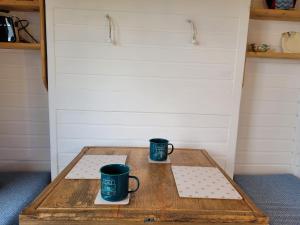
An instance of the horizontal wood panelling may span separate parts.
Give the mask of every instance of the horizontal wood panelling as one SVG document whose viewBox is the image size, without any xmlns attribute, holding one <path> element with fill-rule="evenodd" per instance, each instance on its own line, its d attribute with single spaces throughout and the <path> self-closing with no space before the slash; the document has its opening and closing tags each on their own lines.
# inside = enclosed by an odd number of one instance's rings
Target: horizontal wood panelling
<svg viewBox="0 0 300 225">
<path fill-rule="evenodd" d="M 1 55 L 5 55 L 5 57 L 1 57 L 0 66 L 7 66 L 5 65 L 11 66 L 13 65 L 19 67 L 17 66 L 23 65 L 37 67 L 41 66 L 40 65 L 39 52 L 35 50 L 27 50 L 29 49 L 24 50 L 4 49 L 0 49 L 0 53 Z"/>
<path fill-rule="evenodd" d="M 26 108 L 40 108 L 44 109 L 48 108 L 47 99 L 47 95 L 43 94 L 39 95 L 35 94 L 30 94 L 24 95 L 23 93 L 13 94 L 8 94 L 4 93 L 6 94 L 0 94 L 0 97 L 1 107 L 7 107 Z"/>
<path fill-rule="evenodd" d="M 289 152 L 239 152 L 237 155 L 237 160 L 239 163 L 240 164 L 254 164 L 256 165 L 261 164 L 265 165 L 272 164 L 270 165 L 277 164 L 290 165 L 291 161 L 292 154 Z"/>
<path fill-rule="evenodd" d="M 171 140 L 184 140 L 189 141 L 197 140 L 201 142 L 227 142 L 228 130 L 227 128 L 184 128 L 178 127 L 175 129 L 166 128 L 162 127 L 157 128 L 149 127 L 135 127 L 113 126 L 80 125 L 73 125 L 69 124 L 67 125 L 57 125 L 57 132 L 58 138 L 90 138 L 94 139 L 98 138 L 107 139 L 111 139 L 111 137 L 115 137 L 118 139 L 144 139 L 146 143 L 148 139 L 152 137 L 163 137 L 167 138 Z"/>
<path fill-rule="evenodd" d="M 25 122 L 19 121 L 12 121 L 6 122 L 0 121 L 0 135 L 45 135 L 49 135 L 49 127 L 48 122 L 35 122 L 29 121 Z"/>
<path fill-rule="evenodd" d="M 22 160 L 3 160 L 5 161 L 0 160 L 0 171 L 19 171 L 49 171 L 50 167 L 50 163 L 49 160 L 44 161 L 38 160 L 28 160 L 30 161 Z"/>
<path fill-rule="evenodd" d="M 207 127 L 212 128 L 228 128 L 229 124 L 229 116 L 206 115 L 186 114 L 160 114 L 156 113 L 114 112 L 86 111 L 73 111 L 57 110 L 57 124 L 72 124 L 95 125 L 107 125 L 134 126 L 162 127 L 184 127 L 203 128 Z"/>
<path fill-rule="evenodd" d="M 142 139 L 105 139 L 107 140 L 99 138 L 95 139 L 71 139 L 63 138 L 58 140 L 58 147 L 61 153 L 79 153 L 81 149 L 85 146 L 94 146 L 92 145 L 101 146 L 116 146 L 139 147 L 148 147 L 149 145 L 148 140 Z M 218 155 L 226 155 L 226 150 L 227 152 L 228 147 L 227 143 L 209 143 L 190 141 L 175 141 L 171 140 L 174 144 L 176 148 L 181 148 L 186 147 L 184 148 L 201 149 L 207 149 L 211 154 Z"/>
<path fill-rule="evenodd" d="M 194 63 L 178 63 L 156 62 L 149 62 L 116 60 L 86 59 L 67 58 L 56 57 L 56 72 L 59 74 L 77 74 L 114 76 L 148 77 L 180 78 L 181 79 L 185 78 L 192 79 L 209 79 L 213 80 L 218 79 L 232 79 L 234 71 L 233 65 L 223 64 L 202 64 L 198 62 Z"/>
<path fill-rule="evenodd" d="M 240 118 L 240 126 L 247 127 L 245 126 L 252 127 L 295 127 L 296 117 L 296 115 L 278 115 L 260 114 L 242 114 Z"/>
<path fill-rule="evenodd" d="M 185 32 L 177 31 L 170 31 L 166 30 L 160 31 L 151 31 L 139 29 L 130 28 L 124 29 L 120 28 L 118 32 L 119 36 L 115 37 L 116 42 L 120 45 L 132 45 L 155 46 L 176 46 L 187 47 L 192 46 L 191 39 L 191 35 L 189 30 Z M 107 42 L 107 28 L 103 27 L 88 27 L 85 25 L 56 25 L 55 30 L 55 39 L 58 41 L 70 41 L 103 43 Z M 236 42 L 237 35 L 233 33 L 218 33 L 214 32 L 210 33 L 202 33 L 196 37 L 200 43 L 202 47 L 211 48 L 233 49 L 237 47 Z"/>
<path fill-rule="evenodd" d="M 267 139 L 262 140 L 256 139 L 243 138 L 239 138 L 238 146 L 239 152 L 261 152 L 289 152 L 295 148 L 295 144 L 293 140 L 277 140 L 273 139 L 265 140 Z"/>
<path fill-rule="evenodd" d="M 255 59 L 247 59 L 246 68 L 246 69 L 245 73 L 251 75 L 249 76 L 262 75 L 260 74 L 278 77 L 279 75 L 283 77 L 281 78 L 288 77 L 295 75 L 295 76 L 299 75 L 298 71 L 300 70 L 300 65 L 298 61 L 292 60 L 285 60 L 279 61 L 282 63 L 278 63 L 278 60 L 270 59 L 257 59 L 253 58 Z"/>
<path fill-rule="evenodd" d="M 162 5 L 161 0 L 154 0 L 150 2 L 146 0 L 135 1 L 129 0 L 116 0 L 112 1 L 108 0 L 103 0 L 100 2 L 96 0 L 83 2 L 80 0 L 66 0 L 62 1 L 54 1 L 51 6 L 57 8 L 63 8 L 63 10 L 70 10 L 70 12 L 65 12 L 61 14 L 67 14 L 66 16 L 72 14 L 73 10 L 78 10 L 86 9 L 95 10 L 95 14 L 100 11 L 104 10 L 108 12 L 114 10 L 124 12 L 122 11 L 137 12 L 142 14 L 147 13 L 169 14 L 171 13 L 176 14 L 199 15 L 217 17 L 232 17 L 238 15 L 240 8 L 242 4 L 239 0 L 231 0 L 230 4 L 230 8 L 227 10 L 223 10 L 221 15 L 220 10 L 228 6 L 228 2 L 211 1 L 175 0 L 165 0 Z M 91 22 L 94 18 L 89 16 L 90 12 L 82 15 L 86 22 Z M 61 18 L 58 14 L 54 14 L 54 18 Z M 63 17 L 64 20 L 67 17 Z M 87 19 L 92 18 L 89 20 Z"/>
<path fill-rule="evenodd" d="M 50 164 L 49 123 L 48 114 L 48 96 L 41 79 L 41 64 L 39 51 L 33 50 L 0 49 L 0 143 L 0 170 L 30 171 L 35 170 L 50 170 Z M 35 12 L 12 12 L 13 15 L 30 21 L 29 30 L 35 38 L 39 40 L 39 14 Z"/>
<path fill-rule="evenodd" d="M 274 88 L 261 88 L 253 86 L 251 87 L 245 87 L 243 91 L 244 99 L 253 100 L 273 101 L 281 101 L 293 103 L 297 102 L 298 98 L 298 94 L 300 93 L 297 89 Z"/>
<path fill-rule="evenodd" d="M 172 13 L 166 13 L 164 14 L 152 12 L 146 14 L 138 12 L 123 12 L 119 11 L 93 10 L 58 9 L 57 9 L 55 11 L 55 25 L 85 25 L 85 27 L 92 26 L 90 27 L 96 28 L 107 29 L 107 23 L 105 15 L 109 14 L 114 22 L 115 26 L 118 30 L 129 29 L 133 29 L 143 31 L 164 31 L 173 32 L 190 33 L 190 28 L 187 19 L 192 19 L 198 26 L 198 33 L 227 33 L 236 34 L 237 32 L 238 18 L 230 17 L 224 17 L 206 16 L 199 13 L 196 15 L 183 15 Z M 224 26 L 219 26 L 221 24 Z"/>
<path fill-rule="evenodd" d="M 49 123 L 48 110 L 47 108 L 43 109 L 22 108 L 4 108 L 0 107 L 0 121 L 25 121 L 40 122 L 44 122 Z"/>
<path fill-rule="evenodd" d="M 288 90 L 299 89 L 300 87 L 300 83 L 298 82 L 299 78 L 296 74 L 287 74 L 283 71 L 282 73 L 276 74 L 267 74 L 253 73 L 249 73 L 249 75 L 245 77 L 245 83 L 247 83 L 247 87 L 249 88 L 253 87 L 254 88 L 285 88 Z"/>
<path fill-rule="evenodd" d="M 292 115 L 296 115 L 298 111 L 296 102 L 292 103 L 287 103 L 284 101 L 281 102 L 277 101 L 267 101 L 261 100 L 259 101 L 243 99 L 241 103 L 241 113 L 266 114 L 273 114 Z"/>
<path fill-rule="evenodd" d="M 3 160 L 18 160 L 22 161 L 25 160 L 29 161 L 33 159 L 38 160 L 45 161 L 49 160 L 50 154 L 49 149 L 47 148 L 27 148 L 29 149 L 23 148 L 0 148 L 1 153 L 0 156 L 0 161 Z"/>
<path fill-rule="evenodd" d="M 298 118 L 299 109 L 298 104 L 300 93 L 300 76 L 299 78 L 300 65 L 296 60 L 262 59 L 248 58 L 246 65 L 243 94 L 241 107 L 240 123 L 237 156 L 236 173 L 258 174 L 279 173 L 292 173 L 293 163 L 295 157 L 297 133 L 296 132 L 298 126 L 296 122 Z M 266 43 L 271 45 L 274 50 L 281 51 L 281 33 L 293 30 L 300 31 L 297 23 L 274 21 L 269 21 L 251 20 L 248 39 L 248 43 Z"/>
<path fill-rule="evenodd" d="M 56 101 L 58 109 L 78 110 L 117 111 L 151 112 L 174 113 L 188 113 L 209 114 L 228 115 L 232 106 L 232 100 L 231 95 L 227 94 L 227 95 L 222 92 L 212 90 L 208 92 L 208 91 L 199 89 L 199 91 L 195 92 L 189 90 L 177 92 L 177 91 L 149 92 L 145 91 L 142 96 L 138 91 L 133 90 L 129 92 L 116 92 L 112 91 L 108 92 L 100 92 L 80 90 L 58 89 L 56 93 L 57 97 Z M 211 104 L 211 102 L 218 102 L 218 104 Z M 220 98 L 224 101 L 219 102 Z M 197 105 L 193 103 L 197 101 Z"/>
<path fill-rule="evenodd" d="M 262 165 L 254 164 L 238 164 L 240 163 L 236 164 L 236 174 L 254 174 L 259 175 L 259 174 L 263 175 L 274 174 L 280 174 L 291 173 L 291 165 L 287 164 L 281 164 L 277 165 L 275 164 L 271 165 L 267 164 L 266 165 L 260 164 Z"/>
<path fill-rule="evenodd" d="M 234 62 L 236 52 L 233 50 L 207 49 L 203 49 L 200 52 L 200 48 L 192 46 L 187 48 L 173 47 L 167 47 L 163 46 L 157 47 L 121 46 L 123 47 L 113 46 L 110 44 L 98 44 L 86 42 L 69 42 L 57 41 L 55 47 L 56 57 L 73 58 L 100 59 L 112 60 L 112 59 L 129 61 L 128 60 L 140 61 L 165 62 L 188 63 L 203 63 L 214 64 L 218 63 L 223 64 L 229 64 Z"/>
<path fill-rule="evenodd" d="M 12 94 L 16 93 L 20 93 L 22 94 L 26 93 L 31 94 L 36 94 L 45 95 L 45 92 L 42 85 L 42 81 L 40 80 L 35 80 L 37 79 L 31 80 L 31 79 L 24 81 L 26 80 L 19 80 L 1 79 L 0 77 L 0 93 L 8 94 L 12 93 Z"/>
<path fill-rule="evenodd" d="M 0 139 L 1 147 L 4 148 L 10 147 L 13 148 L 49 148 L 49 136 L 47 135 L 0 135 Z"/>
<path fill-rule="evenodd" d="M 202 0 L 174 0 L 170 1 L 118 0 L 89 0 L 84 2 L 64 0 L 47 0 L 47 28 L 48 48 L 50 80 L 50 115 L 53 120 L 51 130 L 53 149 L 52 159 L 61 167 L 61 154 L 77 153 L 83 145 L 143 146 L 148 145 L 148 138 L 161 136 L 169 139 L 177 146 L 186 147 L 207 148 L 211 154 L 216 155 L 218 160 L 232 174 L 233 149 L 231 139 L 236 126 L 232 118 L 238 108 L 243 65 L 238 62 L 244 55 L 244 50 L 248 19 L 247 12 L 249 8 L 248 1 L 231 0 L 227 2 Z M 108 42 L 108 26 L 105 14 L 110 14 L 114 25 L 113 34 L 117 45 Z M 191 28 L 188 19 L 192 19 L 197 27 L 199 45 L 192 45 Z M 54 162 L 53 172 L 57 169 Z"/>
<path fill-rule="evenodd" d="M 18 65 L 3 65 L 1 66 L 0 75 L 0 79 L 14 81 L 21 81 L 28 82 L 31 80 L 35 80 L 35 82 L 40 80 L 40 71 L 41 71 L 40 67 L 36 67 L 32 66 L 25 67 Z"/>
<path fill-rule="evenodd" d="M 273 127 L 245 127 L 241 126 L 239 130 L 239 136 L 240 138 L 259 139 L 266 139 L 285 140 L 293 140 L 295 137 L 295 128 L 291 128 Z"/>
<path fill-rule="evenodd" d="M 201 94 L 213 92 L 222 93 L 225 95 L 231 95 L 233 86 L 233 82 L 230 80 L 216 80 L 204 79 L 198 80 L 183 78 L 185 79 L 167 79 L 162 76 L 155 78 L 121 77 L 100 76 L 76 75 L 78 76 L 70 75 L 65 75 L 57 74 L 57 88 L 62 89 L 67 89 L 82 90 L 82 89 L 100 92 L 142 92 L 152 94 L 154 89 L 156 93 L 161 93 L 168 92 L 170 93 L 177 92 L 177 90 L 181 90 L 180 92 L 195 94 L 199 93 Z"/>
</svg>

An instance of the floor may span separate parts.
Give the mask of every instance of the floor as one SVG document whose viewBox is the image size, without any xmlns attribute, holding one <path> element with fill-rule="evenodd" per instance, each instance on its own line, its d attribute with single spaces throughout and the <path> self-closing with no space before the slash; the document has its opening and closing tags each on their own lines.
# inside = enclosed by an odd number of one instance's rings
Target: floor
<svg viewBox="0 0 300 225">
<path fill-rule="evenodd" d="M 45 187 L 50 181 L 50 173 L 46 172 L 0 172 L 0 225 L 18 225 L 18 216 L 22 209 L 34 199 Z"/>
<path fill-rule="evenodd" d="M 252 199 L 260 209 L 264 211 L 270 218 L 270 225 L 300 225 L 300 179 L 292 175 L 288 174 L 284 174 L 282 175 L 265 175 L 259 176 L 237 175 L 234 179 L 242 188 Z"/>
</svg>

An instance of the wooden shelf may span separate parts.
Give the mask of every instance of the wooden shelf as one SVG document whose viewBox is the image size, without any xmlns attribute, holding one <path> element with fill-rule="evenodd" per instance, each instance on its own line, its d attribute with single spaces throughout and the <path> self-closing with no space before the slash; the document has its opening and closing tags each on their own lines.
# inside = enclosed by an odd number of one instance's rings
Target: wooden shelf
<svg viewBox="0 0 300 225">
<path fill-rule="evenodd" d="M 39 11 L 40 7 L 39 2 L 38 0 L 0 0 L 0 9 L 4 9 L 16 11 Z"/>
<path fill-rule="evenodd" d="M 4 42 L 0 42 L 0 48 L 9 49 L 28 49 L 39 50 L 41 47 L 42 46 L 38 43 L 18 43 Z"/>
<path fill-rule="evenodd" d="M 39 50 L 40 52 L 41 58 L 42 64 L 41 62 L 42 70 L 42 79 L 45 87 L 48 91 L 47 62 L 46 45 L 45 40 L 46 42 L 45 24 L 45 0 L 0 0 L 0 9 L 12 10 L 17 11 L 39 11 L 40 27 L 40 43 L 14 43 L 0 42 L 0 49 L 24 49 Z"/>
<path fill-rule="evenodd" d="M 300 53 L 291 53 L 273 52 L 247 52 L 247 57 L 265 58 L 283 59 L 296 59 L 300 60 Z"/>
<path fill-rule="evenodd" d="M 289 21 L 300 21 L 300 10 L 284 10 L 268 9 L 256 8 L 252 8 L 251 11 L 250 17 L 251 19 L 266 20 L 270 20 Z"/>
</svg>

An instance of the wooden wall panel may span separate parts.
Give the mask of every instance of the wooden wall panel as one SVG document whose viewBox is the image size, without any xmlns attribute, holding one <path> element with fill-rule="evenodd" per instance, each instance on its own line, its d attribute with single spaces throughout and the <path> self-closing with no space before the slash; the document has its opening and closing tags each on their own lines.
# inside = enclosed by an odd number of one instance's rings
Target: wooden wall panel
<svg viewBox="0 0 300 225">
<path fill-rule="evenodd" d="M 50 170 L 49 118 L 48 111 L 48 97 L 41 79 L 41 70 L 40 53 L 36 50 L 26 50 L 0 49 L 0 143 L 0 170 L 15 170 L 19 171 L 26 170 Z M 29 29 L 38 40 L 39 38 L 39 18 L 38 13 L 22 12 L 11 12 L 21 18 L 29 19 L 30 23 Z"/>
<path fill-rule="evenodd" d="M 299 90 L 300 80 L 299 74 L 300 68 L 298 61 L 288 60 L 254 59 L 247 59 L 242 99 L 239 132 L 236 167 L 236 173 L 256 174 L 277 173 L 295 173 L 298 149 L 296 145 L 298 138 L 297 132 L 298 127 L 299 99 L 300 94 Z M 296 23 L 269 21 L 251 21 L 249 33 L 249 42 L 255 42 L 260 43 L 264 36 L 264 43 L 270 43 L 274 49 L 280 48 L 280 36 L 281 32 L 290 30 L 296 28 Z M 296 29 L 300 29 L 299 24 Z M 276 36 L 271 35 L 276 33 Z"/>
<path fill-rule="evenodd" d="M 48 45 L 51 136 L 52 170 L 54 177 L 84 145 L 117 146 L 147 146 L 149 138 L 157 136 L 166 137 L 178 147 L 206 148 L 232 176 L 234 164 L 237 127 L 246 42 L 249 9 L 250 1 L 231 0 L 226 2 L 222 1 L 195 0 L 149 1 L 126 0 L 100 1 L 92 0 L 84 1 L 46 0 Z M 106 13 L 113 17 L 116 46 L 108 42 L 108 27 L 105 18 Z M 198 29 L 198 47 L 191 44 L 191 28 L 186 19 L 193 19 Z"/>
</svg>

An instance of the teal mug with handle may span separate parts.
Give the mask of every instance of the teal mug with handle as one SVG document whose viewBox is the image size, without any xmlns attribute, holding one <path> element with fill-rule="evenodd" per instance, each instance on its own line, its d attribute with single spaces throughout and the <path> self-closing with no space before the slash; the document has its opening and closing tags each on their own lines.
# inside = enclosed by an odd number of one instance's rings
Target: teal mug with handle
<svg viewBox="0 0 300 225">
<path fill-rule="evenodd" d="M 101 196 L 104 200 L 113 202 L 120 201 L 121 201 L 127 198 L 128 194 L 128 193 L 132 193 L 137 191 L 139 188 L 140 184 L 139 179 L 135 176 L 133 176 L 129 175 L 130 171 L 130 170 L 129 166 L 122 164 L 111 164 L 104 166 L 100 169 L 101 177 Z M 129 179 L 134 179 L 136 182 L 136 188 L 133 190 L 129 190 Z"/>
<path fill-rule="evenodd" d="M 166 161 L 168 156 L 169 155 L 173 153 L 174 149 L 174 148 L 173 144 L 169 143 L 170 142 L 166 139 L 160 138 L 152 138 L 154 139 L 150 139 L 150 153 L 149 155 L 151 160 L 156 161 Z M 169 146 L 171 146 L 171 150 L 169 152 Z"/>
</svg>

